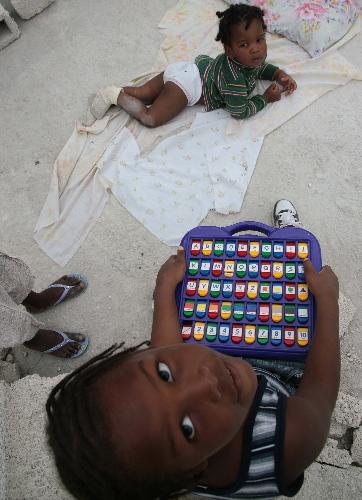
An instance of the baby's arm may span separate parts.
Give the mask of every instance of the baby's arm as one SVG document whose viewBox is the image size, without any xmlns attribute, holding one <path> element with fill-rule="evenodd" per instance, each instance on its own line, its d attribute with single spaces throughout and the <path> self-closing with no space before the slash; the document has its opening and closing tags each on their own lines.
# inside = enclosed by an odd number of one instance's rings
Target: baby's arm
<svg viewBox="0 0 362 500">
<path fill-rule="evenodd" d="M 286 414 L 286 429 L 284 451 L 284 478 L 287 483 L 291 483 L 318 456 L 324 445 L 328 435 L 331 417 L 335 404 L 339 388 L 340 374 L 339 316 L 338 299 L 338 280 L 329 266 L 325 266 L 318 274 L 308 259 L 304 264 L 307 283 L 315 298 L 317 310 L 315 328 L 312 346 L 308 354 L 303 377 L 295 396 L 288 398 Z"/>
<path fill-rule="evenodd" d="M 151 336 L 151 347 L 159 347 L 182 342 L 178 312 L 175 297 L 176 288 L 179 282 L 183 279 L 186 268 L 184 249 L 180 246 L 176 254 L 170 257 L 161 267 L 156 280 L 156 284 L 154 292 L 154 305 L 153 322 Z"/>
</svg>

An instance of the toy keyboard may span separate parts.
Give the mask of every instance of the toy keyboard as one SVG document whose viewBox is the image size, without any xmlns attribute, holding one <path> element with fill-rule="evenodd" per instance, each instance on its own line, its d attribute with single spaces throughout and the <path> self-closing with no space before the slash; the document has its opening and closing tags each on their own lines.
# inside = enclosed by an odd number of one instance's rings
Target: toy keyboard
<svg viewBox="0 0 362 500">
<path fill-rule="evenodd" d="M 305 281 L 303 259 L 308 257 L 318 272 L 321 268 L 321 255 L 319 243 L 311 233 L 301 228 L 291 227 L 277 229 L 258 222 L 242 222 L 228 227 L 202 226 L 194 228 L 183 237 L 181 244 L 185 248 L 186 266 L 185 276 L 177 291 L 177 298 L 182 335 L 185 342 L 203 344 L 231 355 L 293 360 L 302 360 L 306 355 L 312 342 L 315 310 L 314 300 Z M 234 234 L 242 231 L 253 231 L 263 234 Z"/>
</svg>

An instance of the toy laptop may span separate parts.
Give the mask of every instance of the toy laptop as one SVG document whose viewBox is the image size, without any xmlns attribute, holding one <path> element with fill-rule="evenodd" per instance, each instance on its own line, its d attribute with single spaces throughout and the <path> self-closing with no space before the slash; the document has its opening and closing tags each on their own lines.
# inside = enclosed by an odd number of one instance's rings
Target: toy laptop
<svg viewBox="0 0 362 500">
<path fill-rule="evenodd" d="M 206 345 L 229 355 L 290 360 L 303 360 L 312 344 L 315 312 L 314 300 L 305 281 L 303 259 L 308 257 L 318 272 L 321 268 L 321 255 L 319 243 L 311 233 L 301 228 L 291 227 L 277 229 L 259 222 L 248 221 L 225 227 L 202 226 L 192 229 L 182 238 L 181 245 L 185 248 L 186 266 L 185 276 L 177 291 L 177 299 L 183 342 Z"/>
</svg>

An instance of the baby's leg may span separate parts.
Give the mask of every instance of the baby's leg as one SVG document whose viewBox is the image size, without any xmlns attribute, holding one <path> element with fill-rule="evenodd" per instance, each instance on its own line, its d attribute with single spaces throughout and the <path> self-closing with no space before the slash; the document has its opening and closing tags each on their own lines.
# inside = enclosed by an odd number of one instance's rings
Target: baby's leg
<svg viewBox="0 0 362 500">
<path fill-rule="evenodd" d="M 163 73 L 161 73 L 144 84 L 136 87 L 130 86 L 123 87 L 123 92 L 130 96 L 137 98 L 145 104 L 148 105 L 152 104 L 162 91 L 164 87 Z"/>
</svg>

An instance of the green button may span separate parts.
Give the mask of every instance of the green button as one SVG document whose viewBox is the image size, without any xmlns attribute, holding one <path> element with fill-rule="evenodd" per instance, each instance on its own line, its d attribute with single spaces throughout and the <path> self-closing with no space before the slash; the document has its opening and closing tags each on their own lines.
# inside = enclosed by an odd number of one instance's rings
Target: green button
<svg viewBox="0 0 362 500">
<path fill-rule="evenodd" d="M 264 299 L 269 299 L 270 297 L 270 283 L 268 282 L 261 282 L 260 285 L 259 292 L 260 298 Z"/>
<path fill-rule="evenodd" d="M 194 311 L 194 307 L 195 301 L 193 300 L 186 300 L 184 304 L 183 313 L 185 317 L 190 317 L 192 316 Z"/>
<path fill-rule="evenodd" d="M 296 265 L 293 261 L 292 263 L 286 263 L 285 266 L 285 274 L 288 279 L 293 279 L 295 278 L 296 270 Z"/>
<path fill-rule="evenodd" d="M 221 289 L 221 281 L 219 280 L 212 280 L 211 282 L 210 291 L 210 295 L 213 297 L 217 297 L 220 295 Z"/>
<path fill-rule="evenodd" d="M 284 317 L 286 322 L 291 323 L 295 321 L 296 315 L 295 305 L 291 304 L 286 304 L 284 307 Z"/>
<path fill-rule="evenodd" d="M 217 336 L 217 323 L 209 322 L 211 323 L 207 323 L 206 334 L 206 340 L 210 341 L 210 342 L 215 340 Z"/>
<path fill-rule="evenodd" d="M 221 256 L 224 252 L 224 241 L 222 240 L 215 240 L 214 247 L 214 255 L 217 256 Z"/>
<path fill-rule="evenodd" d="M 247 264 L 245 260 L 238 260 L 236 264 L 236 276 L 241 277 L 242 277 L 246 276 L 247 268 Z"/>
<path fill-rule="evenodd" d="M 234 319 L 238 320 L 243 319 L 244 315 L 244 303 L 240 302 L 235 302 L 234 304 L 234 308 L 233 315 Z"/>
<path fill-rule="evenodd" d="M 263 257 L 270 257 L 272 252 L 272 246 L 270 241 L 262 241 L 262 248 L 261 253 Z"/>
<path fill-rule="evenodd" d="M 268 342 L 269 336 L 269 328 L 266 326 L 258 326 L 257 340 L 259 344 L 265 344 Z"/>
<path fill-rule="evenodd" d="M 199 265 L 199 259 L 190 259 L 189 264 L 188 271 L 190 275 L 195 275 L 198 273 Z"/>
</svg>

